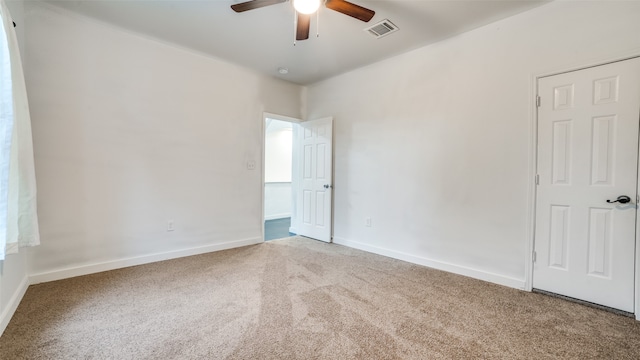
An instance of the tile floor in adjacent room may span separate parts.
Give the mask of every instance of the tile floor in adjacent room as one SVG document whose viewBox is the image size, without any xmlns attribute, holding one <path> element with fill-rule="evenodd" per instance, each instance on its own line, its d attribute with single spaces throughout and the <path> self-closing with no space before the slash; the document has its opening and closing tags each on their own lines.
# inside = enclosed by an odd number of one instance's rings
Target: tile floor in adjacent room
<svg viewBox="0 0 640 360">
<path fill-rule="evenodd" d="M 290 233 L 289 230 L 291 222 L 291 218 L 284 218 L 280 219 L 269 220 L 265 221 L 265 241 L 266 241 L 294 236 L 297 234 Z"/>
</svg>

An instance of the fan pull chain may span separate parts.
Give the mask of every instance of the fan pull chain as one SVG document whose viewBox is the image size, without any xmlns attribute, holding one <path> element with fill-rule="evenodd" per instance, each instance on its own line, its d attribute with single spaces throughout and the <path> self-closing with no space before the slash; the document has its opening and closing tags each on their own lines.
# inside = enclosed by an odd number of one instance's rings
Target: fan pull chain
<svg viewBox="0 0 640 360">
<path fill-rule="evenodd" d="M 297 13 L 298 12 L 294 11 L 294 20 L 293 25 L 294 23 L 293 32 L 293 45 L 296 46 L 297 41 L 296 36 L 297 38 L 297 26 L 298 18 Z"/>
<path fill-rule="evenodd" d="M 317 17 L 316 22 L 316 37 L 319 37 L 320 18 L 320 7 L 316 12 Z"/>
</svg>

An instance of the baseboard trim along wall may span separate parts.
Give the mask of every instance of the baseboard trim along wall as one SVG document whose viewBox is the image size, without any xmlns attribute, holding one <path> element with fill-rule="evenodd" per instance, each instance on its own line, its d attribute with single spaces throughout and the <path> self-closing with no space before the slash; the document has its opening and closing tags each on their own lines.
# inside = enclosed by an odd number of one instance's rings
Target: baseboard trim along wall
<svg viewBox="0 0 640 360">
<path fill-rule="evenodd" d="M 13 315 L 17 309 L 28 288 L 29 284 L 29 277 L 25 276 L 21 282 L 18 288 L 12 296 L 8 304 L 0 316 L 0 337 L 8 325 Z"/>
<path fill-rule="evenodd" d="M 146 255 L 98 263 L 84 265 L 29 275 L 29 284 L 35 284 L 59 280 L 106 271 L 167 260 L 196 255 L 262 243 L 262 238 L 258 237 L 248 239 L 232 241 L 209 245 L 198 247 L 165 252 Z"/>
<path fill-rule="evenodd" d="M 370 245 L 359 242 L 338 237 L 334 237 L 333 242 L 337 244 L 389 257 L 428 267 L 453 273 L 497 284 L 522 290 L 526 289 L 524 279 L 519 279 L 457 265 L 407 254 L 393 250 Z"/>
</svg>

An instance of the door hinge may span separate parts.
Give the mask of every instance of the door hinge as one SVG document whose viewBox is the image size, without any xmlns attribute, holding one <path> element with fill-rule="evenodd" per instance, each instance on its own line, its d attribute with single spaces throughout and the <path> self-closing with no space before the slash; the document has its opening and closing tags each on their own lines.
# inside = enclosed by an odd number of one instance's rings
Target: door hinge
<svg viewBox="0 0 640 360">
<path fill-rule="evenodd" d="M 540 107 L 541 103 L 541 99 L 540 96 L 536 96 L 536 106 L 539 107 Z"/>
<path fill-rule="evenodd" d="M 537 254 L 534 250 L 532 258 L 534 263 L 536 263 L 537 258 Z"/>
<path fill-rule="evenodd" d="M 540 180 L 539 174 L 536 174 L 535 179 L 536 186 L 537 185 L 541 184 L 540 183 L 539 178 Z"/>
</svg>

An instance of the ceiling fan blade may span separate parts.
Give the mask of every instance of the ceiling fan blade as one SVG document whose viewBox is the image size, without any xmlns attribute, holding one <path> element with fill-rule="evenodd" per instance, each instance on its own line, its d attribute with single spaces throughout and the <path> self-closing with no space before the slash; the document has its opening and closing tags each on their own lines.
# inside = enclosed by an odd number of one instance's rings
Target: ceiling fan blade
<svg viewBox="0 0 640 360">
<path fill-rule="evenodd" d="M 296 40 L 305 40 L 309 38 L 310 24 L 311 16 L 306 14 L 297 13 L 297 23 L 296 36 Z"/>
<path fill-rule="evenodd" d="M 330 9 L 331 9 L 360 20 L 364 22 L 368 22 L 372 19 L 375 14 L 375 11 L 371 10 L 349 2 L 344 0 L 326 0 L 325 6 Z"/>
<path fill-rule="evenodd" d="M 251 1 L 247 1 L 242 3 L 231 5 L 231 8 L 236 12 L 242 12 L 259 8 L 277 4 L 280 3 L 286 2 L 289 0 L 255 0 Z"/>
</svg>

